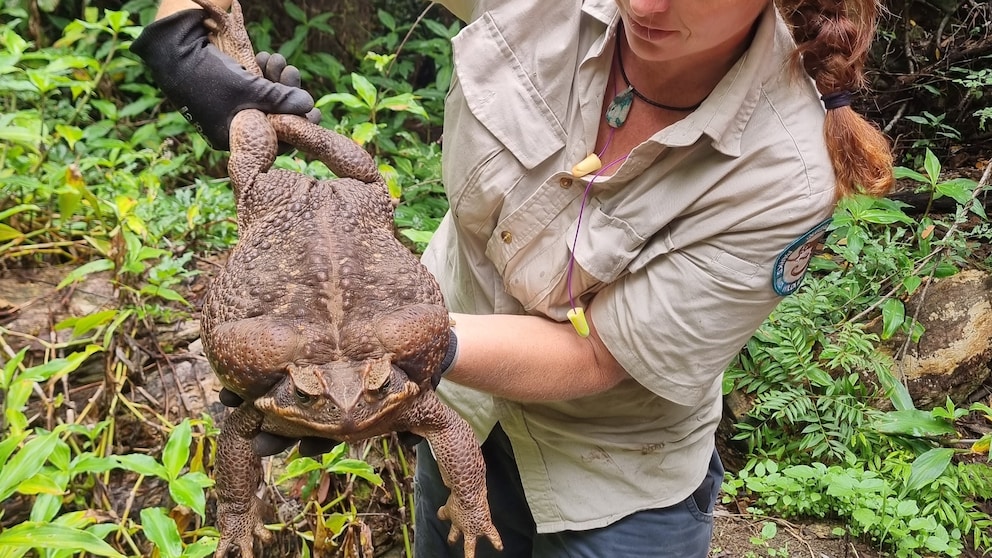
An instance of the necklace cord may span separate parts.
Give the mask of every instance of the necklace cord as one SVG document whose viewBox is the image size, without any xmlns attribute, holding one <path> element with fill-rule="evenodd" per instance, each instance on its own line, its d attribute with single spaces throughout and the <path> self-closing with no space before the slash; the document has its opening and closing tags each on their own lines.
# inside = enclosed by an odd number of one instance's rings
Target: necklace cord
<svg viewBox="0 0 992 558">
<path fill-rule="evenodd" d="M 699 108 L 705 99 L 705 98 L 692 106 L 682 107 L 667 105 L 648 98 L 639 91 L 631 84 L 625 71 L 622 55 L 623 48 L 620 41 L 622 26 L 617 33 L 617 54 L 618 66 L 622 77 L 625 83 L 632 93 L 639 99 L 654 107 L 666 110 L 678 112 L 691 112 Z"/>
<path fill-rule="evenodd" d="M 610 168 L 626 159 L 629 155 L 624 155 L 605 165 L 594 174 L 587 184 L 583 193 L 582 200 L 576 225 L 576 231 L 573 240 L 567 269 L 566 282 L 570 307 L 575 310 L 576 306 L 572 288 L 572 280 L 575 261 L 575 251 L 584 212 L 589 194 L 595 181 L 606 171 Z M 616 128 L 612 129 L 606 145 L 601 153 L 605 153 L 606 148 L 611 140 Z"/>
</svg>

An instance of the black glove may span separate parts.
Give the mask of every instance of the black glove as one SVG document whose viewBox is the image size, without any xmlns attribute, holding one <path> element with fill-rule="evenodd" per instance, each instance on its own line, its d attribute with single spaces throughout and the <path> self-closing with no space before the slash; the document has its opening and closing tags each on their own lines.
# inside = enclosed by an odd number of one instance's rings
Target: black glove
<svg viewBox="0 0 992 558">
<path fill-rule="evenodd" d="M 287 449 L 299 441 L 299 454 L 308 457 L 314 457 L 330 451 L 338 442 L 331 439 L 315 437 L 305 437 L 298 440 L 266 432 L 261 431 L 252 439 L 252 449 L 258 456 L 268 456 L 277 454 Z M 244 401 L 240 396 L 226 388 L 222 388 L 219 394 L 219 401 L 227 407 L 239 407 Z"/>
<path fill-rule="evenodd" d="M 238 111 L 248 108 L 255 108 L 267 113 L 283 113 L 305 115 L 314 109 L 314 99 L 305 90 L 252 75 L 232 58 L 220 52 L 208 39 L 209 32 L 202 22 L 209 15 L 201 8 L 181 11 L 149 24 L 131 46 L 131 50 L 145 61 L 151 70 L 154 79 L 168 99 L 178 106 L 180 111 L 216 149 L 228 149 L 230 122 Z"/>
</svg>

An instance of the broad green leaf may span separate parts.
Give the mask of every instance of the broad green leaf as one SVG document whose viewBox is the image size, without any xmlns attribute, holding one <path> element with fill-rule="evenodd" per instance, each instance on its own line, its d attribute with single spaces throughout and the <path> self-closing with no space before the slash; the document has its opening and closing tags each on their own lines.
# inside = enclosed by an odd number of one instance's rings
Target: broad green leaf
<svg viewBox="0 0 992 558">
<path fill-rule="evenodd" d="M 70 186 L 59 193 L 58 198 L 59 213 L 63 221 L 69 221 L 77 212 L 81 204 L 83 196 L 81 192 L 74 187 Z"/>
<path fill-rule="evenodd" d="M 30 520 L 45 523 L 47 523 L 57 516 L 62 507 L 63 495 L 38 494 L 35 498 L 31 509 Z"/>
<path fill-rule="evenodd" d="M 423 231 L 411 229 L 403 229 L 400 234 L 417 243 L 421 243 L 425 244 L 430 242 L 434 234 L 434 231 Z"/>
<path fill-rule="evenodd" d="M 22 232 L 6 224 L 0 223 L 0 242 L 5 242 L 10 240 L 17 239 L 21 238 L 25 236 Z"/>
<path fill-rule="evenodd" d="M 183 554 L 183 558 L 203 558 L 214 554 L 219 540 L 215 537 L 203 537 L 198 540 L 188 545 L 185 549 Z M 307 548 L 307 545 L 302 545 L 306 548 Z"/>
<path fill-rule="evenodd" d="M 383 163 L 379 165 L 380 173 L 386 182 L 388 191 L 391 198 L 400 199 L 402 195 L 402 188 L 399 179 L 399 174 L 393 166 L 387 163 Z"/>
<path fill-rule="evenodd" d="M 378 131 L 376 125 L 367 122 L 356 125 L 351 134 L 352 141 L 353 140 L 360 145 L 364 145 L 372 140 L 377 135 Z"/>
<path fill-rule="evenodd" d="M 928 148 L 927 148 L 925 153 L 924 168 L 932 184 L 936 184 L 939 179 L 939 177 L 941 170 L 941 165 L 936 155 Z"/>
<path fill-rule="evenodd" d="M 880 369 L 877 375 L 886 395 L 890 400 L 897 411 L 902 411 L 915 410 L 915 405 L 909 392 L 907 387 L 901 382 L 896 379 L 890 370 L 886 369 Z"/>
<path fill-rule="evenodd" d="M 98 238 L 88 235 L 84 235 L 83 238 L 95 249 L 106 258 L 109 255 L 112 245 L 110 241 L 102 238 Z"/>
<path fill-rule="evenodd" d="M 335 536 L 341 533 L 346 525 L 353 520 L 353 517 L 349 515 L 335 512 L 328 515 L 322 518 L 324 528 Z"/>
<path fill-rule="evenodd" d="M 276 484 L 281 484 L 288 480 L 307 474 L 311 472 L 323 469 L 323 465 L 311 458 L 305 457 L 292 460 L 286 467 L 285 472 L 276 480 Z"/>
<path fill-rule="evenodd" d="M 987 434 L 974 443 L 970 448 L 973 453 L 984 454 L 989 454 L 992 447 L 992 434 Z"/>
<path fill-rule="evenodd" d="M 761 537 L 766 540 L 770 540 L 774 538 L 777 534 L 777 525 L 773 522 L 769 521 L 762 524 Z"/>
<path fill-rule="evenodd" d="M 88 332 L 113 320 L 117 313 L 117 310 L 107 310 L 80 317 L 72 317 L 56 324 L 55 329 L 59 330 L 71 327 L 73 328 L 72 333 L 73 337 L 78 337 Z"/>
<path fill-rule="evenodd" d="M 306 12 L 295 4 L 287 1 L 283 5 L 287 15 L 289 15 L 291 18 L 300 23 L 306 23 L 307 19 Z"/>
<path fill-rule="evenodd" d="M 32 204 L 20 204 L 1 211 L 0 212 L 0 221 L 5 220 L 14 215 L 20 213 L 27 211 L 42 211 L 39 206 Z"/>
<path fill-rule="evenodd" d="M 75 457 L 70 464 L 69 468 L 69 472 L 74 475 L 92 473 L 103 473 L 121 466 L 116 456 L 99 457 L 90 452 L 86 452 Z"/>
<path fill-rule="evenodd" d="M 22 494 L 35 495 L 41 494 L 56 495 L 60 495 L 65 493 L 65 483 L 60 483 L 54 474 L 40 472 L 25 480 L 18 485 L 17 491 Z"/>
<path fill-rule="evenodd" d="M 922 174 L 909 168 L 899 166 L 894 168 L 894 177 L 897 179 L 907 178 L 919 182 L 926 184 L 930 184 L 930 180 Z"/>
<path fill-rule="evenodd" d="M 928 412 L 914 409 L 910 410 L 902 410 L 890 411 L 881 416 L 875 423 L 875 429 L 883 434 L 906 435 L 916 437 L 932 437 L 947 436 L 956 434 L 954 427 L 946 421 L 933 418 Z"/>
<path fill-rule="evenodd" d="M 912 224 L 913 220 L 901 211 L 896 211 L 885 209 L 868 209 L 856 216 L 862 221 L 875 224 L 892 224 L 898 222 L 908 224 Z"/>
<path fill-rule="evenodd" d="M 910 476 L 906 483 L 906 490 L 911 492 L 922 488 L 928 485 L 941 476 L 949 465 L 954 454 L 954 450 L 949 448 L 934 448 L 916 458 L 912 463 Z"/>
<path fill-rule="evenodd" d="M 61 289 L 68 285 L 79 281 L 89 274 L 105 271 L 109 271 L 114 269 L 114 263 L 108 259 L 101 258 L 89 262 L 71 271 L 56 287 L 56 289 Z"/>
<path fill-rule="evenodd" d="M 157 477 L 168 480 L 168 475 L 166 469 L 153 458 L 144 454 L 128 454 L 126 455 L 118 456 L 118 460 L 123 468 L 141 475 Z"/>
<path fill-rule="evenodd" d="M 83 136 L 83 130 L 79 127 L 62 124 L 56 124 L 55 129 L 59 136 L 65 140 L 70 150 L 73 150 L 75 145 Z"/>
<path fill-rule="evenodd" d="M 899 329 L 903 325 L 905 318 L 905 307 L 901 300 L 894 298 L 889 298 L 883 304 L 881 308 L 883 323 L 882 339 L 890 339 Z"/>
<path fill-rule="evenodd" d="M 382 479 L 369 464 L 363 461 L 354 459 L 342 459 L 329 468 L 329 472 L 340 474 L 352 474 L 364 479 L 377 486 L 382 484 Z"/>
<path fill-rule="evenodd" d="M 416 100 L 412 94 L 408 93 L 404 93 L 399 95 L 384 98 L 379 104 L 378 108 L 382 108 L 398 112 L 408 112 L 422 117 L 426 119 L 429 117 L 426 112 Z"/>
<path fill-rule="evenodd" d="M 971 199 L 973 190 L 977 185 L 974 181 L 967 179 L 962 178 L 940 183 L 935 186 L 936 191 L 942 196 L 952 197 L 958 204 L 964 205 Z"/>
<path fill-rule="evenodd" d="M 377 93 L 376 87 L 365 77 L 360 74 L 352 73 L 352 84 L 356 91 L 359 97 L 370 111 L 376 107 Z"/>
<path fill-rule="evenodd" d="M 178 529 L 174 521 L 159 507 L 141 509 L 140 515 L 143 529 L 146 536 L 159 550 L 161 558 L 180 558 L 183 552 L 182 543 Z"/>
<path fill-rule="evenodd" d="M 19 379 L 32 382 L 39 382 L 61 377 L 66 375 L 77 369 L 89 356 L 97 352 L 102 351 L 102 347 L 90 343 L 84 350 L 71 353 L 65 358 L 54 359 L 43 364 L 27 369 L 24 373 L 20 375 Z"/>
<path fill-rule="evenodd" d="M 184 304 L 188 306 L 192 306 L 183 296 L 173 289 L 156 285 L 146 285 L 140 289 L 139 294 L 162 298 L 163 299 Z"/>
<path fill-rule="evenodd" d="M 330 103 L 340 103 L 349 108 L 367 108 L 357 96 L 346 93 L 333 93 L 321 97 L 314 105 L 319 108 Z"/>
<path fill-rule="evenodd" d="M 192 441 L 192 434 L 189 419 L 185 419 L 174 427 L 171 433 L 163 451 L 162 460 L 170 479 L 174 479 L 179 476 L 182 470 L 186 465 L 189 458 L 190 448 Z"/>
<path fill-rule="evenodd" d="M 833 378 L 825 371 L 818 367 L 812 366 L 806 368 L 806 376 L 810 381 L 813 384 L 820 387 L 828 387 L 834 384 Z"/>
<path fill-rule="evenodd" d="M 0 140 L 23 146 L 34 152 L 38 152 L 38 148 L 41 143 L 40 135 L 38 131 L 19 126 L 0 126 Z"/>
<path fill-rule="evenodd" d="M 169 482 L 169 488 L 170 494 L 176 503 L 189 507 L 202 518 L 205 517 L 205 496 L 203 487 L 188 475 L 184 475 L 174 479 Z"/>
<path fill-rule="evenodd" d="M 46 549 L 70 549 L 87 552 L 99 556 L 118 558 L 125 558 L 124 556 L 90 532 L 75 528 L 52 523 L 24 522 L 0 533 L 0 548 L 11 547 Z"/>
<path fill-rule="evenodd" d="M 107 10 L 105 13 L 105 17 L 108 24 L 115 33 L 120 31 L 129 21 L 129 12 L 125 11 Z"/>
<path fill-rule="evenodd" d="M 912 275 L 907 277 L 903 281 L 903 286 L 906 290 L 907 294 L 912 294 L 922 285 L 922 279 L 918 276 Z"/>
<path fill-rule="evenodd" d="M 919 508 L 917 502 L 914 500 L 900 500 L 896 508 L 896 514 L 900 517 L 915 517 L 919 512 Z"/>
<path fill-rule="evenodd" d="M 852 514 L 852 517 L 855 521 L 866 529 L 875 525 L 878 521 L 878 517 L 872 509 L 864 508 L 856 508 Z"/>
<path fill-rule="evenodd" d="M 29 441 L 18 451 L 14 454 L 0 472 L 0 501 L 5 500 L 18 490 L 19 485 L 39 472 L 58 441 L 57 434 L 53 431 L 37 437 Z"/>
<path fill-rule="evenodd" d="M 0 466 L 4 465 L 9 457 L 13 452 L 27 436 L 28 432 L 21 432 L 6 437 L 2 440 L 0 440 Z M 4 470 L 0 467 L 0 474 Z"/>
</svg>

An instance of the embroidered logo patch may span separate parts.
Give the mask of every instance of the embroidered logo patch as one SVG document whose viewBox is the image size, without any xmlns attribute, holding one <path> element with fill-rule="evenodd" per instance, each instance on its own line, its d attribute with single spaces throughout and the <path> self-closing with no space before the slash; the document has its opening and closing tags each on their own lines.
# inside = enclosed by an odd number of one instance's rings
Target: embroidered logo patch
<svg viewBox="0 0 992 558">
<path fill-rule="evenodd" d="M 801 284 L 815 249 L 826 233 L 831 220 L 828 218 L 794 241 L 778 256 L 773 272 L 772 285 L 775 292 L 782 296 L 786 296 L 796 291 Z"/>
</svg>

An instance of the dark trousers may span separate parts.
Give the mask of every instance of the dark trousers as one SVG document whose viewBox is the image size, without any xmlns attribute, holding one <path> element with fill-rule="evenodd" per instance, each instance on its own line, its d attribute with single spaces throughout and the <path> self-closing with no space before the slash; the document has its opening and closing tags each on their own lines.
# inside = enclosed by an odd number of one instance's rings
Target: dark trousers
<svg viewBox="0 0 992 558">
<path fill-rule="evenodd" d="M 524 492 L 509 441 L 498 424 L 481 448 L 487 467 L 488 495 L 493 519 L 504 544 L 504 550 L 497 553 L 485 539 L 479 541 L 476 558 L 601 558 L 621 556 L 629 558 L 707 558 L 713 530 L 713 511 L 724 475 L 722 464 L 715 450 L 709 465 L 708 473 L 697 490 L 682 502 L 665 508 L 639 511 L 603 528 L 579 531 L 539 534 L 524 496 Z M 416 510 L 414 552 L 415 558 L 463 558 L 462 544 L 448 545 L 446 539 L 450 525 L 438 519 L 436 512 L 446 502 L 449 492 L 443 483 L 436 463 L 425 440 L 417 448 L 417 466 L 415 480 Z"/>
</svg>

